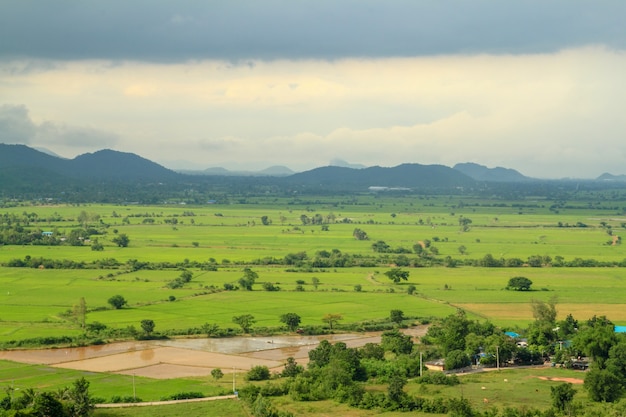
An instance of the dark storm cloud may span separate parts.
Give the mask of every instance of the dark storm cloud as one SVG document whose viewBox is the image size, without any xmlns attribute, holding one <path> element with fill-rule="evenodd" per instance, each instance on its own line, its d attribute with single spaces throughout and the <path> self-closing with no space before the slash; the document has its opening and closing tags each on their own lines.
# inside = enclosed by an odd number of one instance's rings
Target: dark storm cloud
<svg viewBox="0 0 626 417">
<path fill-rule="evenodd" d="M 428 0 L 378 0 L 252 1 L 218 0 L 206 1 L 120 0 L 70 1 L 0 0 L 0 57 L 11 58 L 92 59 L 130 59 L 168 62 L 184 59 L 281 59 L 406 56 L 465 53 L 524 53 L 547 52 L 589 44 L 601 44 L 620 49 L 626 47 L 626 25 L 622 24 L 626 11 L 626 3 L 622 0 L 588 1 L 576 0 L 512 0 L 508 1 Z"/>
</svg>

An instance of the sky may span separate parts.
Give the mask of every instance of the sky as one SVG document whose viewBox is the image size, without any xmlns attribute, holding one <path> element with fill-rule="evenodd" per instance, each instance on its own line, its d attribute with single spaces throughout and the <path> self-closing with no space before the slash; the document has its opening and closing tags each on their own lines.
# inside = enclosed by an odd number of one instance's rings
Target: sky
<svg viewBox="0 0 626 417">
<path fill-rule="evenodd" d="M 626 174 L 626 119 L 623 108 L 626 91 L 626 3 L 622 0 L 298 0 L 171 0 L 54 0 L 0 0 L 0 142 L 43 148 L 68 158 L 105 148 L 134 153 L 173 169 L 204 169 L 212 167 L 254 171 L 281 164 L 297 172 L 327 165 L 337 159 L 367 166 L 394 166 L 404 163 L 453 165 L 465 162 L 516 169 L 527 176 L 539 178 L 595 178 L 603 173 Z"/>
</svg>

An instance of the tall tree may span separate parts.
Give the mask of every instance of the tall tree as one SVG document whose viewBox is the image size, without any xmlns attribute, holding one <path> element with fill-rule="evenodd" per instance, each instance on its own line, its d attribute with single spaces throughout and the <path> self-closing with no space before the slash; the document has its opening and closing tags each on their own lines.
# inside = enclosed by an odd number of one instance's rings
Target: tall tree
<svg viewBox="0 0 626 417">
<path fill-rule="evenodd" d="M 78 304 L 75 305 L 73 312 L 74 318 L 80 327 L 84 330 L 86 326 L 86 316 L 87 308 L 86 303 L 84 297 L 80 297 Z"/>
<path fill-rule="evenodd" d="M 297 329 L 301 322 L 301 318 L 298 314 L 294 313 L 287 313 L 280 316 L 280 321 L 286 325 L 289 329 L 290 331 L 294 331 Z"/>
<path fill-rule="evenodd" d="M 236 324 L 240 326 L 245 333 L 249 333 L 250 330 L 253 325 L 256 321 L 253 315 L 249 314 L 245 314 L 241 315 L 232 317 L 232 321 Z"/>
<path fill-rule="evenodd" d="M 403 270 L 400 268 L 392 268 L 392 269 L 385 272 L 384 274 L 391 280 L 396 284 L 397 284 L 402 280 L 408 280 L 408 278 L 410 274 L 408 271 Z"/>
<path fill-rule="evenodd" d="M 141 321 L 141 327 L 144 332 L 145 332 L 147 336 L 150 336 L 152 332 L 153 332 L 155 327 L 155 323 L 153 320 L 149 319 L 145 319 Z"/>
<path fill-rule="evenodd" d="M 71 400 L 70 413 L 72 417 L 88 417 L 93 413 L 94 406 L 89 393 L 89 387 L 90 383 L 83 377 L 82 377 L 74 381 L 70 390 L 69 395 Z"/>
<path fill-rule="evenodd" d="M 338 321 L 343 320 L 343 316 L 341 314 L 335 313 L 329 313 L 325 315 L 324 315 L 322 319 L 322 321 L 328 324 L 330 329 L 332 330 L 335 323 L 336 324 Z"/>
</svg>

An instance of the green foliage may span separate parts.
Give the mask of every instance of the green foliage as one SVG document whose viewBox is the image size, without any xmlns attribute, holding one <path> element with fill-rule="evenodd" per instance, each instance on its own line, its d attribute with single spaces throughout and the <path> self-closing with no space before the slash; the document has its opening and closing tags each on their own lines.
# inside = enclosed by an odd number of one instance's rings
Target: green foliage
<svg viewBox="0 0 626 417">
<path fill-rule="evenodd" d="M 293 357 L 288 357 L 287 360 L 282 372 L 281 371 L 281 376 L 286 377 L 294 377 L 298 375 L 304 371 L 304 369 L 300 364 L 299 366 Z"/>
<path fill-rule="evenodd" d="M 181 392 L 173 394 L 163 397 L 161 397 L 161 401 L 181 400 L 188 399 L 192 399 L 203 398 L 206 396 L 201 392 L 189 391 L 191 392 Z"/>
<path fill-rule="evenodd" d="M 145 319 L 141 321 L 141 327 L 147 336 L 150 336 L 154 330 L 155 326 L 155 324 L 154 320 L 149 319 Z"/>
<path fill-rule="evenodd" d="M 403 310 L 394 309 L 390 311 L 390 321 L 395 322 L 393 323 L 400 324 L 405 319 Z"/>
<path fill-rule="evenodd" d="M 396 329 L 392 330 L 384 331 L 381 337 L 381 346 L 385 351 L 389 351 L 394 353 L 397 355 L 404 354 L 408 354 L 412 352 L 413 346 L 413 342 L 411 336 L 405 335 Z"/>
<path fill-rule="evenodd" d="M 211 375 L 215 381 L 222 379 L 224 375 L 223 371 L 219 368 L 215 368 L 211 370 Z"/>
<path fill-rule="evenodd" d="M 111 241 L 119 247 L 125 248 L 129 246 L 130 241 L 129 237 L 124 233 L 122 233 L 115 236 Z"/>
<path fill-rule="evenodd" d="M 250 330 L 256 321 L 253 315 L 249 314 L 242 314 L 244 315 L 235 316 L 232 318 L 232 322 L 240 326 L 245 333 L 249 333 Z"/>
<path fill-rule="evenodd" d="M 604 369 L 606 360 L 609 358 L 610 349 L 617 343 L 617 337 L 614 331 L 614 325 L 605 316 L 599 317 L 594 316 L 577 334 L 574 338 L 573 342 L 575 347 L 593 359 L 599 369 Z"/>
<path fill-rule="evenodd" d="M 341 320 L 343 320 L 343 315 L 338 313 L 327 313 L 329 314 L 325 314 L 322 318 L 322 321 L 328 324 L 329 328 L 332 330 L 334 325 L 338 323 Z"/>
<path fill-rule="evenodd" d="M 115 295 L 111 297 L 106 301 L 115 309 L 120 309 L 124 307 L 127 303 L 126 299 L 123 296 L 119 295 Z"/>
<path fill-rule="evenodd" d="M 510 289 L 518 291 L 529 291 L 532 284 L 531 280 L 525 277 L 517 276 L 519 277 L 514 277 L 509 279 L 507 286 L 508 289 Z"/>
<path fill-rule="evenodd" d="M 551 393 L 552 403 L 554 407 L 559 411 L 563 413 L 569 410 L 574 397 L 576 392 L 571 383 L 564 383 L 556 386 L 551 387 Z"/>
<path fill-rule="evenodd" d="M 465 352 L 461 350 L 451 350 L 445 357 L 445 370 L 451 370 L 463 368 L 469 366 L 471 363 L 469 356 Z"/>
<path fill-rule="evenodd" d="M 385 351 L 383 347 L 379 344 L 373 343 L 367 343 L 359 349 L 360 358 L 367 359 L 383 360 Z"/>
<path fill-rule="evenodd" d="M 454 374 L 445 374 L 444 372 L 432 371 L 425 372 L 422 377 L 416 378 L 416 382 L 420 384 L 426 384 L 437 385 L 452 386 L 460 384 L 459 378 Z"/>
<path fill-rule="evenodd" d="M 397 284 L 402 280 L 408 280 L 410 274 L 409 271 L 402 270 L 401 268 L 392 268 L 392 269 L 385 272 L 385 275 L 396 284 Z"/>
<path fill-rule="evenodd" d="M 301 318 L 298 314 L 294 313 L 286 313 L 280 316 L 280 321 L 286 325 L 289 329 L 289 330 L 293 332 L 294 331 L 298 328 L 301 322 Z"/>
<path fill-rule="evenodd" d="M 251 291 L 253 286 L 255 282 L 258 278 L 258 273 L 257 273 L 249 268 L 244 268 L 243 273 L 244 271 L 244 275 L 238 281 L 240 287 L 246 290 Z"/>
<path fill-rule="evenodd" d="M 603 369 L 593 369 L 588 371 L 585 377 L 584 386 L 588 393 L 590 399 L 594 401 L 613 402 L 620 398 L 624 391 L 624 387 L 622 384 L 621 378 L 610 371 Z"/>
<path fill-rule="evenodd" d="M 267 366 L 260 365 L 254 366 L 246 373 L 245 378 L 248 381 L 261 381 L 270 379 L 271 376 L 269 368 Z"/>
</svg>

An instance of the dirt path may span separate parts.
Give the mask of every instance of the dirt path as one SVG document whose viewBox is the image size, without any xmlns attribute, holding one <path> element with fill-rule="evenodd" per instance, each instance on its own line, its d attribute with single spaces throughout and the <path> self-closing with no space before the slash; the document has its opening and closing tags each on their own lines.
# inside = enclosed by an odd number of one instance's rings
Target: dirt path
<svg viewBox="0 0 626 417">
<path fill-rule="evenodd" d="M 120 408 L 131 407 L 154 406 L 176 404 L 198 402 L 202 402 L 220 400 L 236 399 L 239 397 L 235 395 L 228 395 L 224 396 L 219 396 L 209 397 L 190 399 L 176 400 L 162 401 L 142 402 L 134 403 L 116 403 L 96 404 L 95 407 L 98 408 Z"/>
<path fill-rule="evenodd" d="M 550 381 L 565 382 L 571 383 L 574 384 L 583 384 L 584 380 L 576 378 L 569 378 L 551 377 L 540 376 L 538 379 Z"/>
</svg>

